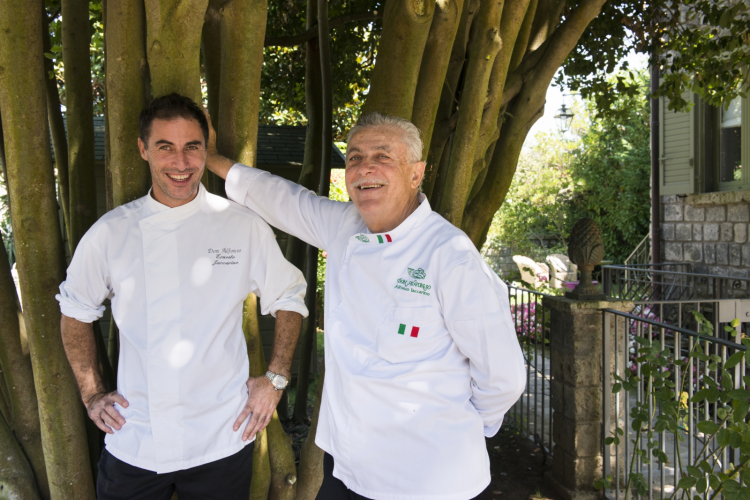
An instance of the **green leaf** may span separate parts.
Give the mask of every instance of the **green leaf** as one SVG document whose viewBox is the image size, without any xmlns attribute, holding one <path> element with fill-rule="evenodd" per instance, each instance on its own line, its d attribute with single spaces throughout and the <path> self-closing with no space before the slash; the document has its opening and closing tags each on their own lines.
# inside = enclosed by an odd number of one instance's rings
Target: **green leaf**
<svg viewBox="0 0 750 500">
<path fill-rule="evenodd" d="M 731 356 L 729 358 L 725 364 L 725 369 L 730 369 L 736 366 L 743 358 L 744 360 L 745 352 L 743 351 L 739 351 L 737 352 Z"/>
<path fill-rule="evenodd" d="M 698 430 L 707 435 L 716 433 L 719 429 L 719 425 L 711 421 L 705 420 L 698 423 L 697 426 Z"/>
<path fill-rule="evenodd" d="M 620 383 L 615 383 L 612 388 L 612 394 L 617 394 L 622 388 L 622 384 Z"/>
<path fill-rule="evenodd" d="M 695 486 L 698 480 L 695 477 L 689 476 L 685 477 L 684 477 L 680 480 L 678 484 L 678 488 L 687 490 Z"/>
<path fill-rule="evenodd" d="M 692 477 L 700 478 L 704 475 L 702 471 L 698 468 L 694 466 L 690 465 L 689 464 L 686 468 L 689 475 L 694 476 Z"/>
<path fill-rule="evenodd" d="M 702 460 L 698 465 L 703 471 L 709 474 L 713 473 L 713 469 L 711 466 L 706 460 Z"/>
<path fill-rule="evenodd" d="M 719 488 L 721 484 L 721 482 L 719 478 L 715 475 L 711 474 L 708 475 L 709 483 L 710 487 L 715 490 Z"/>
<path fill-rule="evenodd" d="M 735 389 L 728 391 L 727 396 L 732 399 L 746 399 L 750 398 L 750 391 L 745 389 Z"/>
<path fill-rule="evenodd" d="M 734 408 L 734 412 L 732 416 L 732 421 L 736 423 L 744 421 L 745 417 L 750 409 L 750 405 L 746 399 L 737 399 L 732 401 L 732 405 Z"/>
<path fill-rule="evenodd" d="M 727 480 L 722 483 L 723 488 L 726 492 L 731 493 L 735 493 L 739 491 L 741 487 L 739 483 L 737 481 L 731 480 Z"/>
<path fill-rule="evenodd" d="M 736 432 L 731 432 L 729 438 L 729 445 L 734 449 L 740 448 L 742 444 L 743 440 L 741 434 Z"/>
<path fill-rule="evenodd" d="M 696 403 L 702 402 L 707 396 L 709 391 L 707 387 L 696 392 L 691 399 L 691 402 Z"/>
<path fill-rule="evenodd" d="M 707 491 L 708 485 L 708 481 L 706 477 L 703 477 L 697 481 L 696 486 L 696 491 L 701 494 L 705 493 Z"/>
</svg>

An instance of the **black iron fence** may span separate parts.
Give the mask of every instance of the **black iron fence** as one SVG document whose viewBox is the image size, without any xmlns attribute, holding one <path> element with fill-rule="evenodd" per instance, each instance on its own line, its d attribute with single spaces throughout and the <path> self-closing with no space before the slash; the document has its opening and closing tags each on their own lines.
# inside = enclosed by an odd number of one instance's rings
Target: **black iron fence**
<svg viewBox="0 0 750 500">
<path fill-rule="evenodd" d="M 553 450 L 552 433 L 552 411 L 550 403 L 550 371 L 551 359 L 554 354 L 549 350 L 550 312 L 543 306 L 543 299 L 546 295 L 539 292 L 508 285 L 509 291 L 511 311 L 517 335 L 523 351 L 526 363 L 526 389 L 518 401 L 508 413 L 508 418 L 517 426 L 520 431 L 534 441 L 545 454 L 551 455 Z"/>
<path fill-rule="evenodd" d="M 724 481 L 740 486 L 744 477 L 731 475 L 741 467 L 739 442 L 728 446 L 727 436 L 745 424 L 749 392 L 745 391 L 747 370 L 743 355 L 735 355 L 748 349 L 741 343 L 743 327 L 737 320 L 723 328 L 725 338 L 713 335 L 712 323 L 695 313 L 697 329 L 689 329 L 639 315 L 606 309 L 603 315 L 603 367 L 611 367 L 603 372 L 603 435 L 605 442 L 603 453 L 604 473 L 612 479 L 606 496 L 615 500 L 636 496 L 652 500 L 672 497 L 676 488 L 683 488 L 690 498 L 699 493 L 705 499 L 719 498 L 730 491 L 724 489 Z M 698 304 L 693 310 L 701 310 Z"/>
</svg>

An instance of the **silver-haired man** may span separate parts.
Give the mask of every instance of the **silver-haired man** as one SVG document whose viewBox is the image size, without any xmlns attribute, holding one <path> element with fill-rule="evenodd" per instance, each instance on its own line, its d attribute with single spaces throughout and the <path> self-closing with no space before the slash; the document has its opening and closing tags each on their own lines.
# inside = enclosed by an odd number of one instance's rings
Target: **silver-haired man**
<svg viewBox="0 0 750 500">
<path fill-rule="evenodd" d="M 419 188 L 426 165 L 420 160 L 423 146 L 417 127 L 405 120 L 373 113 L 362 116 L 347 136 L 346 187 L 353 204 L 332 201 L 277 176 L 235 163 L 215 153 L 215 137 L 209 142 L 208 168 L 225 179 L 228 197 L 253 209 L 272 225 L 328 252 L 325 297 L 325 353 L 326 375 L 315 443 L 326 452 L 319 499 L 460 500 L 491 497 L 489 460 L 484 437 L 496 434 L 506 413 L 525 387 L 523 360 L 510 315 L 507 288 L 487 266 L 468 237 L 434 212 Z"/>
</svg>

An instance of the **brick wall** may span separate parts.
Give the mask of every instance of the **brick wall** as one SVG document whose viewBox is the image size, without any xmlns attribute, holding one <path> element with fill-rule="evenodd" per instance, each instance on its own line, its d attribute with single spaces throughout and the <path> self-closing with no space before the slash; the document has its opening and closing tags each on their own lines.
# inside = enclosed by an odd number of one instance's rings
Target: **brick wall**
<svg viewBox="0 0 750 500">
<path fill-rule="evenodd" d="M 684 197 L 672 196 L 662 196 L 661 230 L 662 238 L 662 260 L 668 262 L 682 262 L 691 263 L 695 272 L 750 278 L 750 242 L 748 238 L 748 225 L 750 221 L 750 203 L 742 197 L 700 195 Z"/>
</svg>

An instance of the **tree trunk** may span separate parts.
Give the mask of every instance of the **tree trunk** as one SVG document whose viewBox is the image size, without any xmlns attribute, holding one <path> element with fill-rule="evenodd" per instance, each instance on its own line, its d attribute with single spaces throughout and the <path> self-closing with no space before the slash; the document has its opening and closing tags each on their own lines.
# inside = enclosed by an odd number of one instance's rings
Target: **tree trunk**
<svg viewBox="0 0 750 500">
<path fill-rule="evenodd" d="M 42 446 L 38 406 L 30 357 L 23 353 L 20 337 L 20 326 L 18 313 L 19 303 L 5 248 L 0 237 L 0 366 L 8 392 L 8 404 L 12 417 L 8 422 L 18 442 L 22 447 L 37 480 L 37 486 L 42 498 L 49 499 L 50 494 Z"/>
<path fill-rule="evenodd" d="M 54 73 L 54 65 L 52 60 L 45 56 L 44 61 L 47 101 L 47 112 L 55 159 L 55 167 L 57 171 L 57 177 L 65 226 L 65 230 L 71 255 L 73 249 L 69 246 L 72 239 L 70 230 L 71 226 L 70 217 L 69 183 L 68 148 L 64 122 L 61 109 L 59 91 Z M 43 49 L 45 54 L 50 52 L 51 46 L 48 16 L 43 12 Z"/>
<path fill-rule="evenodd" d="M 89 0 L 62 0 L 61 4 L 63 20 L 62 25 L 62 43 L 66 99 L 66 112 L 67 122 L 70 212 L 70 250 L 74 251 L 78 243 L 85 233 L 97 219 L 93 114 L 93 104 L 91 80 Z"/>
<path fill-rule="evenodd" d="M 371 74 L 370 89 L 362 113 L 374 111 L 407 119 L 411 119 L 424 48 L 430 29 L 435 7 L 435 0 L 406 0 L 386 2 L 384 10 L 383 27 L 377 53 L 377 62 Z"/>
<path fill-rule="evenodd" d="M 58 219 L 47 123 L 45 80 L 42 47 L 42 1 L 34 0 L 20 3 L 10 0 L 0 0 L 0 32 L 8 34 L 0 45 L 0 67 L 13 69 L 0 72 L 0 106 L 5 136 L 6 155 L 18 266 L 30 352 L 38 401 L 44 453 L 52 498 L 83 500 L 95 498 L 87 450 L 83 415 L 74 378 L 64 352 L 59 331 L 59 307 L 54 297 L 63 278 L 62 243 Z"/>
<path fill-rule="evenodd" d="M 298 470 L 298 479 L 297 500 L 315 500 L 323 480 L 323 463 L 324 451 L 315 444 L 315 439 L 321 403 L 325 372 L 325 368 L 323 365 L 318 378 L 318 384 L 311 426 L 307 437 L 302 447 L 300 454 L 300 464 Z"/>
<path fill-rule="evenodd" d="M 218 1 L 209 1 L 202 32 L 201 52 L 202 51 L 208 99 L 207 106 L 214 129 L 218 131 L 219 121 L 220 91 L 221 63 L 221 20 L 220 7 L 217 5 Z M 212 193 L 226 197 L 224 180 L 206 169 L 207 189 Z"/>
<path fill-rule="evenodd" d="M 153 96 L 161 96 L 175 92 L 191 98 L 200 105 L 203 101 L 200 86 L 200 73 L 199 58 L 202 28 L 208 0 L 145 0 L 145 5 L 147 32 L 147 55 L 151 79 Z"/>
<path fill-rule="evenodd" d="M 15 439 L 7 422 L 0 416 L 0 498 L 9 499 L 38 500 L 42 498 L 39 494 L 32 469 L 23 452 Z"/>
<path fill-rule="evenodd" d="M 434 124 L 440 102 L 440 98 L 445 86 L 445 77 L 447 73 L 451 52 L 462 15 L 464 0 L 451 0 L 443 2 L 436 2 L 434 15 L 425 47 L 420 70 L 411 120 L 420 131 L 423 139 L 423 149 L 422 160 L 427 160 Z"/>
<path fill-rule="evenodd" d="M 423 137 L 427 152 L 425 174 L 422 189 L 434 207 L 438 206 L 433 197 L 433 193 L 440 194 L 440 189 L 434 189 L 438 178 L 438 169 L 441 164 L 447 169 L 447 158 L 443 161 L 444 152 L 449 138 L 457 122 L 456 105 L 457 92 L 460 78 L 465 62 L 465 56 L 472 23 L 480 4 L 478 0 L 465 0 L 453 44 L 437 111 L 430 137 Z"/>
<path fill-rule="evenodd" d="M 267 11 L 267 0 L 242 1 L 234 0 L 224 6 L 222 13 L 221 38 L 222 53 L 221 66 L 221 83 L 217 148 L 220 153 L 246 165 L 256 166 L 260 82 Z"/>
<path fill-rule="evenodd" d="M 296 395 L 293 417 L 296 422 L 308 424 L 307 409 L 311 360 L 312 352 L 315 346 L 316 328 L 317 324 L 315 307 L 317 282 L 318 258 L 318 248 L 307 245 L 306 271 L 305 276 L 307 283 L 305 303 L 310 315 L 303 321 L 300 359 L 297 378 Z"/>
<path fill-rule="evenodd" d="M 486 101 L 488 84 L 495 58 L 502 44 L 499 34 L 500 19 L 503 13 L 503 3 L 496 0 L 483 0 L 481 4 L 471 41 L 464 85 L 461 96 L 460 113 L 455 134 L 451 147 L 451 152 L 444 193 L 438 211 L 450 222 L 460 227 L 464 209 L 471 187 L 471 175 L 474 162 L 474 154 L 479 133 L 484 105 Z"/>
<path fill-rule="evenodd" d="M 498 140 L 482 187 L 466 208 L 466 215 L 461 227 L 477 246 L 486 236 L 485 228 L 502 203 L 511 183 L 524 141 L 530 128 L 543 113 L 546 91 L 555 73 L 578 41 L 588 25 L 600 11 L 605 0 L 584 0 L 568 14 L 565 20 L 545 43 L 543 53 L 539 55 L 538 63 L 528 70 L 525 83 L 523 83 L 518 94 L 509 105 L 508 110 L 510 117 L 503 125 L 503 132 Z"/>
<path fill-rule="evenodd" d="M 106 16 L 106 47 L 107 71 L 106 75 L 108 128 L 110 135 L 110 169 L 112 181 L 112 199 L 114 208 L 146 195 L 151 184 L 149 165 L 141 158 L 137 145 L 139 130 L 138 120 L 140 112 L 149 100 L 148 83 L 148 66 L 145 47 L 145 12 L 142 0 L 115 0 L 107 3 Z"/>
<path fill-rule="evenodd" d="M 246 341 L 250 367 L 249 377 L 262 376 L 265 372 L 264 367 L 265 363 L 262 348 L 257 315 L 257 298 L 254 294 L 250 294 L 245 301 L 243 308 L 243 330 Z M 268 434 L 266 429 L 256 435 L 255 446 L 253 458 L 253 468 L 250 495 L 250 500 L 267 500 L 271 483 L 271 471 L 269 459 Z M 242 432 L 243 427 L 237 432 Z"/>
</svg>

